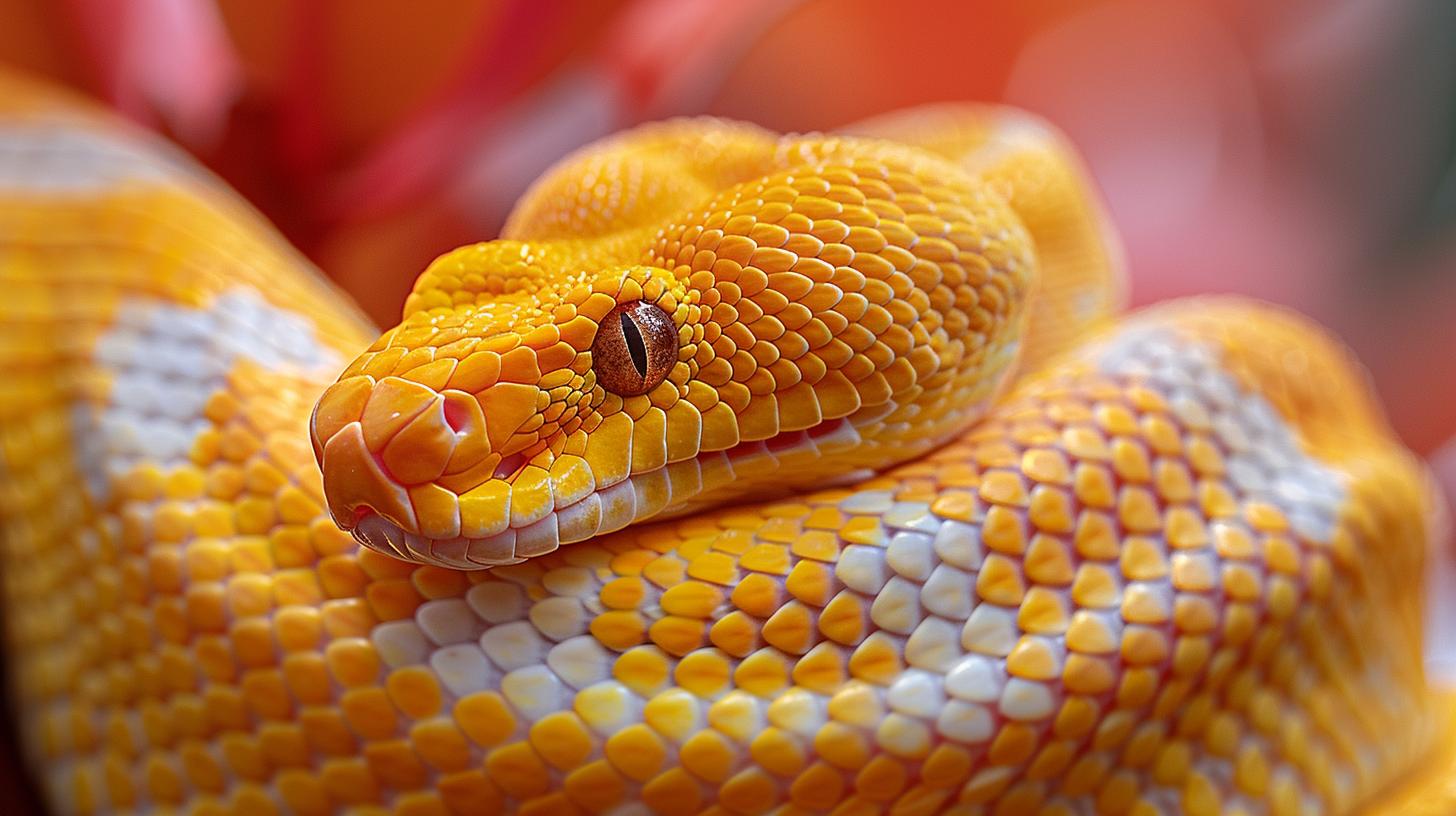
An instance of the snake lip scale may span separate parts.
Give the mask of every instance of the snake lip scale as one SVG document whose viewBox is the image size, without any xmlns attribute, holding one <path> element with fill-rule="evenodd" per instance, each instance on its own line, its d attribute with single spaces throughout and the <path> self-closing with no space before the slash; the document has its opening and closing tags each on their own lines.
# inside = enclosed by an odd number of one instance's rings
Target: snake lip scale
<svg viewBox="0 0 1456 816">
<path fill-rule="evenodd" d="M 593 494 L 564 507 L 554 507 L 548 517 L 524 529 L 509 528 L 493 535 L 476 538 L 431 539 L 408 530 L 365 505 L 354 508 L 352 518 L 334 519 L 363 545 L 407 559 L 424 557 L 464 569 L 472 569 L 517 563 L 566 545 L 616 531 L 634 520 L 645 520 L 634 513 L 635 494 L 630 496 L 636 475 L 629 475 L 622 483 L 600 487 Z M 776 467 L 776 454 L 803 454 L 811 457 L 818 453 L 817 440 L 845 448 L 860 441 L 849 421 L 838 419 L 819 423 L 807 430 L 781 433 L 762 441 L 741 442 L 728 450 L 698 453 L 693 461 L 700 469 L 708 457 L 716 458 L 729 479 L 739 470 Z M 593 530 L 579 525 L 569 535 L 562 536 L 557 521 L 563 515 L 581 511 L 588 501 L 619 509 L 606 515 Z M 524 458 L 518 456 L 505 473 L 498 473 L 496 478 L 507 479 L 518 472 Z M 857 481 L 869 474 L 853 471 L 828 484 Z"/>
</svg>

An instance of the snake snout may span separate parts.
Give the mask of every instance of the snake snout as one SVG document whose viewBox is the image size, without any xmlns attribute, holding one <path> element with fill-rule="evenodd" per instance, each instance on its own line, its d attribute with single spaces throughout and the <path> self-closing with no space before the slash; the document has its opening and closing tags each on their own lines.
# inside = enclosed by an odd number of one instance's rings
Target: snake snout
<svg viewBox="0 0 1456 816">
<path fill-rule="evenodd" d="M 313 446 L 323 473 L 324 489 L 330 511 L 339 526 L 378 539 L 378 524 L 388 522 L 405 532 L 437 537 L 458 536 L 458 514 L 453 509 L 453 494 L 439 483 L 496 467 L 481 406 L 473 396 L 452 389 L 442 392 L 399 377 L 389 376 L 377 381 L 364 374 L 343 379 L 323 392 L 310 423 Z"/>
</svg>

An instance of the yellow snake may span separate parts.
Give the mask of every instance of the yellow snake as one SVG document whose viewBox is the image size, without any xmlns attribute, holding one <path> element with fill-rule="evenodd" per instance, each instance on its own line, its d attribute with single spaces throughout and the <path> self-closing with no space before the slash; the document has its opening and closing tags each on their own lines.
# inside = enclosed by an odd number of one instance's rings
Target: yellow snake
<svg viewBox="0 0 1456 816">
<path fill-rule="evenodd" d="M 1079 162 L 1052 128 L 1012 109 L 954 106 L 891 115 L 833 135 L 779 136 L 749 125 L 694 119 L 644 127 L 590 146 L 560 163 L 521 200 L 501 239 L 447 253 L 420 276 L 399 325 L 380 336 L 244 203 L 177 153 L 48 89 L 0 78 L 0 570 L 10 699 L 29 770 L 55 812 L 690 814 L 1081 814 L 1455 812 L 1446 706 L 1422 676 L 1420 582 L 1436 515 L 1421 465 L 1393 440 L 1356 365 L 1330 336 L 1287 312 L 1229 297 L 1173 303 L 1121 318 L 1117 248 Z"/>
</svg>

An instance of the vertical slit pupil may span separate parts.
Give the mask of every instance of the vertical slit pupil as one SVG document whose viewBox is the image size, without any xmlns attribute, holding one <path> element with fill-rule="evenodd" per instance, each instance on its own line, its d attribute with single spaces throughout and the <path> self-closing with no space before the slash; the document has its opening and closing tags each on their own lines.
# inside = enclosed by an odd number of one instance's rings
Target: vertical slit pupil
<svg viewBox="0 0 1456 816">
<path fill-rule="evenodd" d="M 627 312 L 622 312 L 620 316 L 624 338 L 633 363 L 640 377 L 645 379 L 647 375 L 647 352 L 644 339 L 634 320 L 630 318 Z"/>
</svg>

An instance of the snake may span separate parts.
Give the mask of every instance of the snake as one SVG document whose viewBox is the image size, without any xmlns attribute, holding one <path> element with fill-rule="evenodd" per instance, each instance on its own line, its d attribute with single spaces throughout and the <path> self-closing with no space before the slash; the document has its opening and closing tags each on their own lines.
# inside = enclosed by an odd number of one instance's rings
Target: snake
<svg viewBox="0 0 1456 816">
<path fill-rule="evenodd" d="M 1328 331 L 1283 308 L 1227 295 L 1173 301 L 1124 314 L 1124 258 L 1090 175 L 1065 136 L 1034 115 L 998 105 L 945 104 L 888 114 L 834 132 L 787 135 L 717 118 L 677 119 L 625 131 L 566 156 L 524 194 L 497 239 L 449 251 L 419 275 L 397 325 L 381 333 L 237 194 L 167 143 L 44 84 L 4 75 L 0 92 L 0 556 L 7 700 L 28 775 L 54 813 L 316 814 L 1174 814 L 1451 813 L 1456 807 L 1449 703 L 1423 669 L 1423 577 L 1444 517 L 1422 463 L 1396 440 L 1357 361 Z"/>
</svg>

